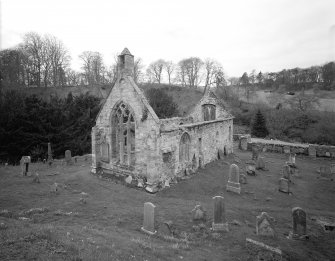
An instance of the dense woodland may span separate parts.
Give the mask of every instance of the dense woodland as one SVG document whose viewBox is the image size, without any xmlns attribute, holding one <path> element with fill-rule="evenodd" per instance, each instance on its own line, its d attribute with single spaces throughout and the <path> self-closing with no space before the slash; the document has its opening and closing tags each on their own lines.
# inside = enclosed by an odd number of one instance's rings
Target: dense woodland
<svg viewBox="0 0 335 261">
<path fill-rule="evenodd" d="M 70 149 L 74 155 L 80 155 L 91 152 L 91 129 L 95 123 L 95 119 L 100 107 L 100 100 L 94 96 L 82 95 L 75 97 L 70 93 L 66 99 L 60 99 L 57 97 L 52 97 L 48 103 L 35 96 L 26 96 L 14 91 L 6 91 L 0 99 L 0 161 L 15 163 L 19 161 L 22 155 L 31 155 L 33 160 L 43 159 L 47 157 L 47 143 L 51 142 L 54 157 L 64 157 L 65 150 Z"/>
</svg>

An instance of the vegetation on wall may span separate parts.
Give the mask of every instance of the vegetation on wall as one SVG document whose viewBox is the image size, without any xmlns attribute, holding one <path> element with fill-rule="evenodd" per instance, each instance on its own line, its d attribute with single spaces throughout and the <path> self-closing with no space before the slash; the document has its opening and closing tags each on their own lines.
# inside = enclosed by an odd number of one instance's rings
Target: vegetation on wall
<svg viewBox="0 0 335 261">
<path fill-rule="evenodd" d="M 81 95 L 74 98 L 70 92 L 66 99 L 61 99 L 57 97 L 51 97 L 50 102 L 46 102 L 34 95 L 30 96 L 26 96 L 14 91 L 9 91 L 4 93 L 0 100 L 0 160 L 13 163 L 18 162 L 23 155 L 31 155 L 33 160 L 46 158 L 47 150 L 47 143 L 51 142 L 54 157 L 64 157 L 65 150 L 70 149 L 73 155 L 80 155 L 91 152 L 91 129 L 95 123 L 95 119 L 100 107 L 100 100 L 94 96 L 86 95 Z"/>
</svg>

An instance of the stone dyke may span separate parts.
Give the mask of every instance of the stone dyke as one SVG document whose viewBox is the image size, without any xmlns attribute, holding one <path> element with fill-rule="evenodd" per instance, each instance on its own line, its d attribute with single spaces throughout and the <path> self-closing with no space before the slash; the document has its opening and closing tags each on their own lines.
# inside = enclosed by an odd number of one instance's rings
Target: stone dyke
<svg viewBox="0 0 335 261">
<path fill-rule="evenodd" d="M 312 157 L 318 157 L 335 158 L 335 146 L 322 145 L 314 144 L 292 143 L 278 140 L 269 140 L 257 138 L 251 138 L 251 140 L 248 144 L 248 150 L 251 151 L 253 146 L 257 145 L 261 150 L 265 152 L 288 153 L 292 153 L 311 156 Z M 239 137 L 240 139 L 245 135 L 240 135 Z"/>
</svg>

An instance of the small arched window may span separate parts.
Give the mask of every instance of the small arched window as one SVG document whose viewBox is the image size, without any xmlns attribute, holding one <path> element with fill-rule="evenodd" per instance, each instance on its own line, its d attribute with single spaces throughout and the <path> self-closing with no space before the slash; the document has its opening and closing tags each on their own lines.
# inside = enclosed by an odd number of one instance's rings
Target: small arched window
<svg viewBox="0 0 335 261">
<path fill-rule="evenodd" d="M 179 149 L 179 161 L 182 162 L 189 162 L 190 160 L 190 140 L 191 142 L 190 137 L 188 133 L 184 133 L 181 137 Z"/>
</svg>

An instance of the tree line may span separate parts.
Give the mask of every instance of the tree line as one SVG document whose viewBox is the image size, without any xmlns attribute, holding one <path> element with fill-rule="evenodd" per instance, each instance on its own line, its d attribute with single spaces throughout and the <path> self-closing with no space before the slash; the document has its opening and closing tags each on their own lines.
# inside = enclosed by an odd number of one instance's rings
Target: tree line
<svg viewBox="0 0 335 261">
<path fill-rule="evenodd" d="M 81 71 L 76 71 L 70 68 L 71 57 L 65 45 L 56 37 L 49 35 L 41 35 L 33 31 L 24 35 L 22 42 L 18 46 L 0 51 L 0 73 L 1 86 L 7 87 L 46 87 L 92 85 L 113 85 L 116 79 L 117 59 L 116 54 L 113 64 L 109 66 L 105 64 L 102 54 L 95 51 L 84 51 L 79 56 L 81 63 Z M 168 60 L 159 59 L 144 67 L 142 59 L 137 57 L 134 66 L 134 80 L 139 83 L 165 83 L 194 88 L 199 86 L 210 87 L 220 87 L 230 85 L 257 86 L 267 88 L 277 88 L 284 85 L 288 89 L 298 89 L 311 87 L 313 84 L 317 84 L 325 90 L 335 90 L 335 62 L 330 62 L 320 66 L 314 66 L 307 68 L 301 68 L 285 69 L 278 72 L 264 72 L 253 70 L 249 73 L 245 72 L 241 77 L 229 77 L 225 74 L 222 64 L 213 58 L 202 59 L 198 57 L 185 58 L 176 63 Z"/>
<path fill-rule="evenodd" d="M 327 90 L 335 90 L 335 62 L 329 62 L 321 66 L 313 66 L 303 69 L 301 68 L 285 69 L 278 72 L 261 73 L 263 72 L 256 73 L 256 70 L 252 70 L 249 74 L 245 71 L 240 78 L 233 77 L 229 78 L 230 85 L 241 85 L 245 86 L 250 85 L 256 85 L 261 87 L 270 88 L 277 88 L 284 85 L 288 89 L 303 89 L 312 87 L 316 84 L 321 88 Z"/>
</svg>

